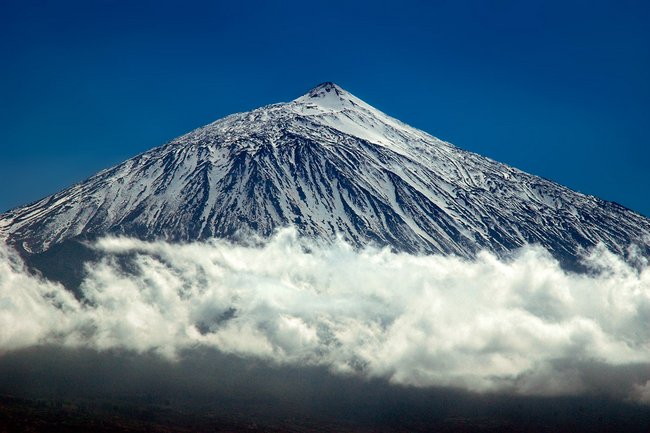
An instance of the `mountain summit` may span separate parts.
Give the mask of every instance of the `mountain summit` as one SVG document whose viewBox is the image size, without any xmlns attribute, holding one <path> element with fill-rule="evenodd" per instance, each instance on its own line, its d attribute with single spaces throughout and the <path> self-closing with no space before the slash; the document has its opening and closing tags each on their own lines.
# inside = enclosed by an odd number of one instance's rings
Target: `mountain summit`
<svg viewBox="0 0 650 433">
<path fill-rule="evenodd" d="M 293 102 L 305 104 L 313 104 L 325 109 L 339 110 L 345 107 L 351 107 L 365 105 L 365 103 L 344 90 L 337 85 L 331 82 L 326 82 L 317 86 L 304 95 L 294 100 Z"/>
<path fill-rule="evenodd" d="M 295 226 L 302 235 L 328 241 L 339 235 L 357 247 L 373 244 L 416 253 L 444 253 L 470 257 L 483 248 L 500 254 L 528 243 L 541 244 L 563 261 L 574 261 L 581 249 L 601 243 L 621 255 L 632 242 L 650 251 L 650 220 L 619 205 L 586 195 L 456 147 L 390 117 L 332 83 L 323 83 L 291 102 L 270 105 L 244 113 L 233 114 L 137 156 L 58 193 L 0 215 L 0 233 L 6 240 L 28 254 L 41 252 L 65 240 L 113 234 L 174 241 L 189 241 L 216 237 L 234 239 L 251 231 L 266 238 L 283 226 Z"/>
</svg>

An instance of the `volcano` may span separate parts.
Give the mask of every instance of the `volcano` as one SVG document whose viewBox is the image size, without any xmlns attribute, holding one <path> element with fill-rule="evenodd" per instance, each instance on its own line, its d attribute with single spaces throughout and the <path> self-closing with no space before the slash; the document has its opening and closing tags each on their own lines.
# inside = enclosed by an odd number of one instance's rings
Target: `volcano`
<svg viewBox="0 0 650 433">
<path fill-rule="evenodd" d="M 459 148 L 390 117 L 332 83 L 323 83 L 291 102 L 273 104 L 247 112 L 230 115 L 105 170 L 65 190 L 0 216 L 0 236 L 25 254 L 38 254 L 67 241 L 110 235 L 123 235 L 149 240 L 158 239 L 183 242 L 216 238 L 240 240 L 250 234 L 265 239 L 282 227 L 293 226 L 303 236 L 329 242 L 339 237 L 358 248 L 370 245 L 419 254 L 441 253 L 470 258 L 483 249 L 502 255 L 526 244 L 540 244 L 564 263 L 575 263 L 581 251 L 599 244 L 622 256 L 633 243 L 650 251 L 650 220 L 620 205 L 576 192 L 553 182 Z"/>
</svg>

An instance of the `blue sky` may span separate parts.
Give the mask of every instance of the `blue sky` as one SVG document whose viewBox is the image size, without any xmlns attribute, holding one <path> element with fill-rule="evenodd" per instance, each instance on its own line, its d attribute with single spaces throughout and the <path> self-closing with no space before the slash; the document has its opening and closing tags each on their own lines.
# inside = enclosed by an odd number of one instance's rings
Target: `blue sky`
<svg viewBox="0 0 650 433">
<path fill-rule="evenodd" d="M 0 0 L 0 211 L 41 198 L 105 168 L 227 114 L 297 97 L 322 81 L 332 81 L 389 114 L 452 143 L 584 192 L 618 202 L 650 217 L 650 2 L 641 1 L 356 1 L 300 2 L 242 1 L 66 1 Z"/>
</svg>

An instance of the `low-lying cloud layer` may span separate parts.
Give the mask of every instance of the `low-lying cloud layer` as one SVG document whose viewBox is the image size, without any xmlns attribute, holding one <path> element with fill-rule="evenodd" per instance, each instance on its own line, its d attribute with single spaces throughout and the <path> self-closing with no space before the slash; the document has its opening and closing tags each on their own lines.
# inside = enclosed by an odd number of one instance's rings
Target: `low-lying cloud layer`
<svg viewBox="0 0 650 433">
<path fill-rule="evenodd" d="M 507 262 L 485 252 L 472 261 L 442 256 L 418 256 L 371 249 L 357 252 L 342 242 L 331 246 L 319 246 L 298 240 L 294 231 L 286 230 L 261 247 L 236 246 L 220 241 L 179 245 L 114 238 L 101 239 L 94 247 L 106 254 L 105 258 L 89 267 L 81 289 L 86 298 L 80 301 L 59 285 L 29 275 L 19 258 L 7 248 L 0 247 L 0 353 L 43 344 L 103 349 L 122 348 L 138 352 L 155 352 L 173 361 L 186 349 L 208 346 L 227 353 L 293 365 L 322 365 L 337 373 L 385 378 L 394 383 L 419 386 L 451 386 L 476 391 L 504 391 L 522 394 L 555 395 L 597 392 L 584 369 L 589 365 L 608 366 L 619 371 L 628 364 L 636 373 L 626 380 L 627 398 L 650 403 L 650 373 L 637 367 L 650 363 L 650 267 L 645 263 L 634 269 L 604 249 L 598 249 L 584 260 L 594 271 L 588 274 L 566 273 L 545 250 L 527 247 Z"/>
</svg>

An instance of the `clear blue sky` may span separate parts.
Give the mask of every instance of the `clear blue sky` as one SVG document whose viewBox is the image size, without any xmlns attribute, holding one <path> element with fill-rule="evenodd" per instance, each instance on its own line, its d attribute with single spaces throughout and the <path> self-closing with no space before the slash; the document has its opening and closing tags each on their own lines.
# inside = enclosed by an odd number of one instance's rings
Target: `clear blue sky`
<svg viewBox="0 0 650 433">
<path fill-rule="evenodd" d="M 270 103 L 291 100 L 322 81 L 332 81 L 389 114 L 459 146 L 588 193 L 618 202 L 650 217 L 650 1 L 377 1 L 227 1 L 66 1 L 0 0 L 0 211 L 41 198 L 116 163 L 220 117 Z"/>
</svg>

